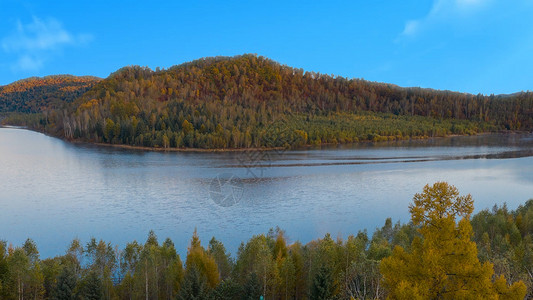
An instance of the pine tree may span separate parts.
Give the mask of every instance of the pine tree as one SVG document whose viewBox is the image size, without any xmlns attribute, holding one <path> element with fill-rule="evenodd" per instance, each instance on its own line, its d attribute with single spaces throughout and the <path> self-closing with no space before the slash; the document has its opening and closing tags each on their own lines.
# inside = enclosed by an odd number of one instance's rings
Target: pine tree
<svg viewBox="0 0 533 300">
<path fill-rule="evenodd" d="M 410 253 L 398 245 L 391 256 L 382 260 L 381 269 L 385 284 L 389 289 L 389 297 L 396 299 L 471 299 L 475 298 L 492 299 L 504 298 L 509 299 L 523 299 L 526 291 L 525 285 L 520 281 L 509 287 L 503 277 L 497 278 L 493 283 L 492 278 L 494 272 L 492 264 L 487 262 L 482 265 L 478 259 L 476 244 L 471 240 L 472 234 L 472 229 L 469 218 L 473 210 L 473 201 L 470 195 L 460 197 L 458 190 L 444 182 L 437 182 L 432 187 L 425 185 L 423 193 L 414 195 L 414 203 L 410 207 L 413 225 L 420 226 L 419 230 L 423 239 L 417 237 L 413 240 Z M 456 223 L 456 217 L 461 217 L 460 221 Z"/>
<path fill-rule="evenodd" d="M 313 280 L 311 288 L 311 292 L 310 299 L 313 300 L 328 300 L 335 299 L 335 292 L 334 281 L 331 274 L 331 270 L 326 266 L 322 266 L 318 271 Z"/>
<path fill-rule="evenodd" d="M 242 294 L 243 290 L 241 286 L 238 283 L 231 279 L 226 279 L 219 284 L 212 292 L 212 298 L 215 300 L 230 300 L 239 299 Z M 260 298 L 255 298 L 258 299 Z"/>
<path fill-rule="evenodd" d="M 99 300 L 104 299 L 103 287 L 102 280 L 98 276 L 95 271 L 90 271 L 86 277 L 82 285 L 80 293 L 81 298 L 85 300 Z"/>
<path fill-rule="evenodd" d="M 76 299 L 75 291 L 76 285 L 77 280 L 75 272 L 72 268 L 64 267 L 57 279 L 57 283 L 52 292 L 52 299 L 57 300 L 72 300 Z"/>
<path fill-rule="evenodd" d="M 252 272 L 243 288 L 243 295 L 242 300 L 255 300 L 259 299 L 262 293 L 261 294 L 262 287 L 258 277 L 255 272 L 254 274 Z"/>
<path fill-rule="evenodd" d="M 178 300 L 204 300 L 209 299 L 209 290 L 207 284 L 207 280 L 195 266 L 193 266 L 188 269 L 181 287 L 177 297 Z"/>
</svg>

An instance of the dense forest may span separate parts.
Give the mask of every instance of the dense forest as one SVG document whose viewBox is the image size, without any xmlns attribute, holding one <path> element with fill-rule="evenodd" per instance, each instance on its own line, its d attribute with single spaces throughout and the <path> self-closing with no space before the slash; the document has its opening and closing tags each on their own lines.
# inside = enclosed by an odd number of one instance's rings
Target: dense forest
<svg viewBox="0 0 533 300">
<path fill-rule="evenodd" d="M 254 55 L 243 56 L 206 58 L 161 70 L 135 66 L 122 68 L 96 84 L 61 110 L 56 109 L 48 114 L 18 115 L 5 119 L 4 123 L 22 124 L 66 138 L 94 142 L 165 148 L 209 148 L 292 147 L 312 144 L 357 142 L 363 140 L 384 140 L 474 133 L 501 130 L 533 130 L 533 93 L 528 92 L 502 96 L 485 96 L 417 88 L 401 88 L 397 86 L 308 72 L 282 65 L 266 58 Z"/>
<path fill-rule="evenodd" d="M 415 195 L 410 206 L 411 222 L 407 224 L 394 224 L 390 219 L 370 237 L 365 230 L 346 238 L 327 236 L 307 243 L 290 242 L 285 232 L 279 229 L 255 236 L 240 246 L 235 256 L 231 256 L 220 241 L 214 238 L 204 245 L 195 232 L 191 240 L 184 261 L 178 254 L 174 244 L 169 238 L 161 242 L 152 231 L 144 243 L 133 241 L 121 249 L 101 240 L 91 239 L 86 245 L 77 239 L 72 242 L 64 255 L 40 260 L 36 243 L 29 239 L 21 247 L 0 242 L 0 299 L 260 299 L 261 294 L 267 299 L 383 299 L 387 297 L 398 299 L 521 299 L 533 297 L 533 199 L 511 212 L 505 205 L 481 211 L 472 217 L 473 201 L 470 195 L 460 196 L 456 188 L 444 182 L 424 186 L 423 191 Z"/>
<path fill-rule="evenodd" d="M 70 75 L 53 75 L 41 78 L 35 77 L 24 79 L 5 86 L 0 86 L 0 113 L 12 112 L 25 113 L 38 113 L 63 108 L 65 103 L 69 103 L 86 92 L 100 80 L 99 78 L 87 76 L 83 77 L 79 77 Z"/>
</svg>

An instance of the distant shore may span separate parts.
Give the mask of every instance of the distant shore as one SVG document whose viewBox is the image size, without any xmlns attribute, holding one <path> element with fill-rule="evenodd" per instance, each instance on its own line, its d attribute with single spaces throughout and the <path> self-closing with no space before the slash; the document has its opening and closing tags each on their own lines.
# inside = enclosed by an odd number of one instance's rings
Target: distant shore
<svg viewBox="0 0 533 300">
<path fill-rule="evenodd" d="M 57 138 L 69 143 L 81 145 L 88 145 L 121 149 L 128 150 L 148 151 L 157 152 L 200 152 L 204 153 L 225 152 L 267 151 L 270 151 L 306 149 L 314 147 L 341 145 L 351 145 L 376 143 L 383 144 L 407 141 L 418 141 L 425 140 L 449 138 L 461 136 L 471 136 L 468 134 L 452 134 L 445 136 L 421 136 L 407 137 L 404 139 L 399 139 L 384 141 L 373 141 L 365 140 L 348 143 L 324 143 L 317 145 L 302 145 L 295 148 L 277 147 L 262 147 L 240 148 L 172 148 L 137 146 L 118 144 L 99 143 L 95 142 L 69 139 L 50 134 L 46 132 L 34 129 L 24 126 L 4 125 L 0 125 L 0 128 L 24 129 L 40 133 L 52 137 Z M 505 130 L 499 130 L 501 131 L 487 132 L 480 132 L 472 135 L 478 136 L 480 135 L 501 134 L 527 134 L 532 132 L 527 131 Z"/>
<path fill-rule="evenodd" d="M 348 143 L 322 143 L 318 145 L 302 145 L 295 148 L 277 147 L 262 147 L 240 148 L 215 148 L 211 149 L 199 148 L 172 148 L 136 146 L 120 144 L 116 144 L 98 143 L 87 141 L 72 140 L 61 138 L 64 140 L 76 144 L 83 144 L 131 150 L 163 152 L 205 152 L 209 153 L 216 152 L 235 152 L 258 151 L 270 151 L 306 149 L 314 147 L 342 145 L 351 145 L 376 143 L 383 144 L 408 141 L 419 141 L 435 139 L 442 139 L 463 136 L 472 136 L 468 134 L 452 134 L 445 136 L 422 136 L 406 137 L 405 139 L 384 141 L 373 141 L 365 140 Z M 494 132 L 480 132 L 472 135 L 478 136 L 480 135 L 501 134 L 526 134 L 532 132 L 524 131 L 496 131 Z"/>
<path fill-rule="evenodd" d="M 99 146 L 118 148 L 124 149 L 137 150 L 147 151 L 168 152 L 234 152 L 257 151 L 268 151 L 279 150 L 286 149 L 283 147 L 265 147 L 257 148 L 259 147 L 247 148 L 216 148 L 212 149 L 196 148 L 170 148 L 154 147 L 136 146 L 120 144 L 95 143 L 91 142 L 79 141 L 71 141 L 67 140 L 67 141 L 78 144 L 87 144 Z"/>
<path fill-rule="evenodd" d="M 21 126 L 7 125 L 1 125 L 0 123 L 0 128 L 6 128 L 21 129 L 25 129 L 33 131 L 42 133 L 42 132 L 35 130 L 29 128 L 25 126 Z"/>
</svg>

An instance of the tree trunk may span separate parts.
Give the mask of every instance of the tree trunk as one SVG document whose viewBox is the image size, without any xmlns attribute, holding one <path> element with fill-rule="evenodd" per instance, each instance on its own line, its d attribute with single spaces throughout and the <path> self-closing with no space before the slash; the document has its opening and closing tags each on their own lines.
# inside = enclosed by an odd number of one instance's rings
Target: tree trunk
<svg viewBox="0 0 533 300">
<path fill-rule="evenodd" d="M 147 259 L 145 259 L 145 290 L 146 300 L 148 300 L 149 299 L 148 294 L 148 282 L 147 265 Z"/>
</svg>

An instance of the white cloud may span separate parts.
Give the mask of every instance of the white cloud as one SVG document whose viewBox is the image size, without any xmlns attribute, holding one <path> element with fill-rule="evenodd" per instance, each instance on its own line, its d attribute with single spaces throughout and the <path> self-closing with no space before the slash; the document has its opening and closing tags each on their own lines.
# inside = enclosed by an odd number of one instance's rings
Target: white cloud
<svg viewBox="0 0 533 300">
<path fill-rule="evenodd" d="M 15 55 L 17 59 L 12 65 L 12 70 L 31 71 L 35 71 L 41 69 L 46 61 L 54 54 L 60 53 L 63 48 L 69 46 L 76 46 L 88 43 L 92 40 L 92 36 L 87 34 L 79 34 L 75 35 L 66 30 L 58 20 L 51 18 L 43 20 L 33 16 L 31 24 L 23 24 L 18 20 L 15 30 L 9 35 L 3 38 L 1 44 L 4 52 Z"/>
<path fill-rule="evenodd" d="M 416 20 L 411 20 L 407 21 L 404 29 L 402 33 L 402 35 L 410 36 L 415 35 L 419 27 L 420 21 Z"/>
<path fill-rule="evenodd" d="M 36 71 L 43 67 L 43 60 L 37 57 L 33 57 L 29 55 L 25 54 L 20 56 L 16 63 L 12 65 L 12 69 L 16 71 L 16 70 L 27 71 Z"/>
<path fill-rule="evenodd" d="M 431 10 L 422 18 L 414 20 L 408 20 L 405 24 L 404 28 L 400 35 L 400 38 L 406 38 L 413 37 L 430 27 L 438 23 L 453 22 L 457 22 L 458 17 L 470 16 L 486 7 L 490 4 L 491 0 L 434 0 Z"/>
<path fill-rule="evenodd" d="M 462 6 L 478 6 L 483 4 L 489 1 L 483 0 L 456 0 L 457 5 Z"/>
</svg>

